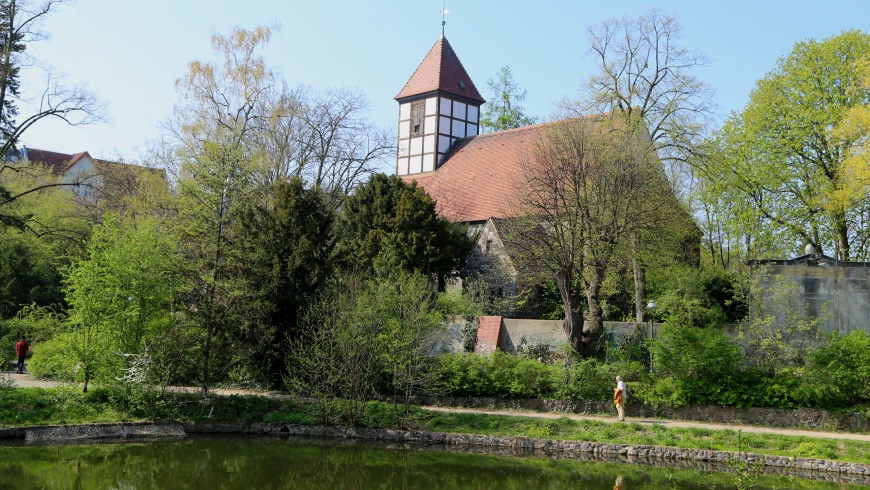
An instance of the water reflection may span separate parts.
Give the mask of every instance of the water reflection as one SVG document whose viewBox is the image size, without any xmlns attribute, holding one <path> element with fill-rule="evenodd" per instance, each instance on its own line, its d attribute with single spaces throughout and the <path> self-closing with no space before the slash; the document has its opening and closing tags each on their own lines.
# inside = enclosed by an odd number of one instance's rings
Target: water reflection
<svg viewBox="0 0 870 490">
<path fill-rule="evenodd" d="M 185 439 L 166 441 L 54 446 L 0 445 L 0 488 L 29 489 L 247 489 L 431 489 L 496 488 L 500 490 L 547 488 L 617 489 L 622 490 L 671 488 L 685 489 L 735 488 L 733 475 L 714 471 L 707 465 L 687 466 L 681 469 L 649 465 L 635 465 L 612 461 L 587 461 L 533 452 L 507 454 L 510 450 L 494 452 L 458 452 L 454 447 L 375 443 L 364 441 L 328 440 L 292 438 L 191 436 Z M 849 488 L 848 484 L 788 479 L 783 475 L 762 476 L 755 488 Z"/>
</svg>

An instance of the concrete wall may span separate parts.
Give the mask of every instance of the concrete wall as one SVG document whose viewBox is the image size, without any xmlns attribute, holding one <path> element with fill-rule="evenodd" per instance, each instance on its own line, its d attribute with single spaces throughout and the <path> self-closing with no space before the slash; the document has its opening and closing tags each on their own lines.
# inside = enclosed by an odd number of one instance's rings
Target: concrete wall
<svg viewBox="0 0 870 490">
<path fill-rule="evenodd" d="M 437 332 L 427 350 L 430 354 L 450 353 L 457 352 L 459 353 L 464 352 L 464 342 L 463 331 L 467 323 L 463 316 L 449 316 L 442 324 L 442 328 Z"/>
<path fill-rule="evenodd" d="M 560 348 L 566 344 L 566 336 L 562 327 L 563 320 L 545 320 L 511 319 L 505 318 L 503 322 L 503 328 L 500 348 L 504 351 L 513 353 L 524 340 L 525 344 L 530 346 L 545 343 L 554 348 Z M 631 334 L 638 325 L 633 322 L 604 322 L 605 334 L 612 342 L 616 342 L 624 336 Z M 656 335 L 661 325 L 645 323 L 640 325 L 646 336 Z"/>
<path fill-rule="evenodd" d="M 754 275 L 760 283 L 764 308 L 763 314 L 786 318 L 790 310 L 810 318 L 828 318 L 823 324 L 824 331 L 844 334 L 859 329 L 870 332 L 870 264 L 858 263 L 840 263 L 845 265 L 834 265 L 821 261 L 821 265 L 766 265 Z"/>
</svg>

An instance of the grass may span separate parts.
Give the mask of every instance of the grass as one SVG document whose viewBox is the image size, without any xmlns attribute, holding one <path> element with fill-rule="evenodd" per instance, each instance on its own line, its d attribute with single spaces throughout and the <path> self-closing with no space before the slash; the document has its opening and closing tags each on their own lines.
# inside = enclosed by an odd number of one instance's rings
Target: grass
<svg viewBox="0 0 870 490">
<path fill-rule="evenodd" d="M 602 442 L 619 444 L 669 446 L 683 448 L 728 451 L 742 451 L 781 456 L 825 459 L 854 462 L 870 463 L 870 442 L 846 440 L 819 439 L 800 436 L 746 433 L 740 434 L 732 430 L 716 430 L 692 428 L 670 428 L 657 424 L 648 426 L 635 423 L 619 424 L 589 420 L 553 419 L 477 414 L 456 414 L 437 412 L 420 421 L 419 429 L 426 430 L 491 435 L 525 436 L 542 438 Z"/>
<path fill-rule="evenodd" d="M 870 463 L 870 442 L 847 440 L 834 440 L 770 434 L 740 434 L 736 431 L 689 428 L 670 428 L 659 424 L 643 425 L 636 423 L 619 424 L 588 420 L 572 420 L 566 417 L 554 419 L 498 415 L 435 412 L 414 408 L 407 424 L 416 430 L 506 436 L 512 436 L 639 445 L 647 445 L 729 451 L 745 451 L 769 455 L 823 459 L 864 463 Z M 85 395 L 71 388 L 22 388 L 0 387 L 0 427 L 65 423 L 120 422 L 147 420 L 209 421 L 234 421 L 313 425 L 319 423 L 317 407 L 310 403 L 302 403 L 248 395 L 242 396 L 214 397 L 204 400 L 197 394 L 181 393 L 139 393 L 95 387 Z M 395 428 L 392 405 L 380 402 L 370 402 L 366 409 L 365 426 Z"/>
</svg>

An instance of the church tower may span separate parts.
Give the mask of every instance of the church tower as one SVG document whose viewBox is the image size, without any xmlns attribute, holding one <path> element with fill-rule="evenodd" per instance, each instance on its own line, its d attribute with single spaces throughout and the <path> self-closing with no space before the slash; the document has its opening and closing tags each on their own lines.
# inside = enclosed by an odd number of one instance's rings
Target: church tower
<svg viewBox="0 0 870 490">
<path fill-rule="evenodd" d="M 399 104 L 398 152 L 396 174 L 400 176 L 434 171 L 439 167 L 456 139 L 478 135 L 480 107 L 485 101 L 481 96 L 446 38 L 442 36 L 434 45 L 395 99 Z"/>
</svg>

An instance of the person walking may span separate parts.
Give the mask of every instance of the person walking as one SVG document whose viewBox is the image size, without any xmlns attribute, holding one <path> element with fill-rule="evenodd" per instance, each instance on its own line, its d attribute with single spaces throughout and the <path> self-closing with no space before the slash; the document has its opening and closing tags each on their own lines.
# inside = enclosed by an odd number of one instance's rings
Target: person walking
<svg viewBox="0 0 870 490">
<path fill-rule="evenodd" d="M 21 336 L 20 341 L 16 344 L 15 349 L 18 359 L 17 374 L 24 374 L 24 365 L 25 357 L 29 349 L 29 345 L 25 337 L 26 336 Z"/>
<path fill-rule="evenodd" d="M 625 416 L 624 407 L 627 396 L 626 386 L 621 377 L 617 376 L 616 378 L 617 384 L 616 388 L 614 390 L 614 395 L 613 399 L 617 409 L 618 415 L 618 421 L 625 421 Z"/>
</svg>

